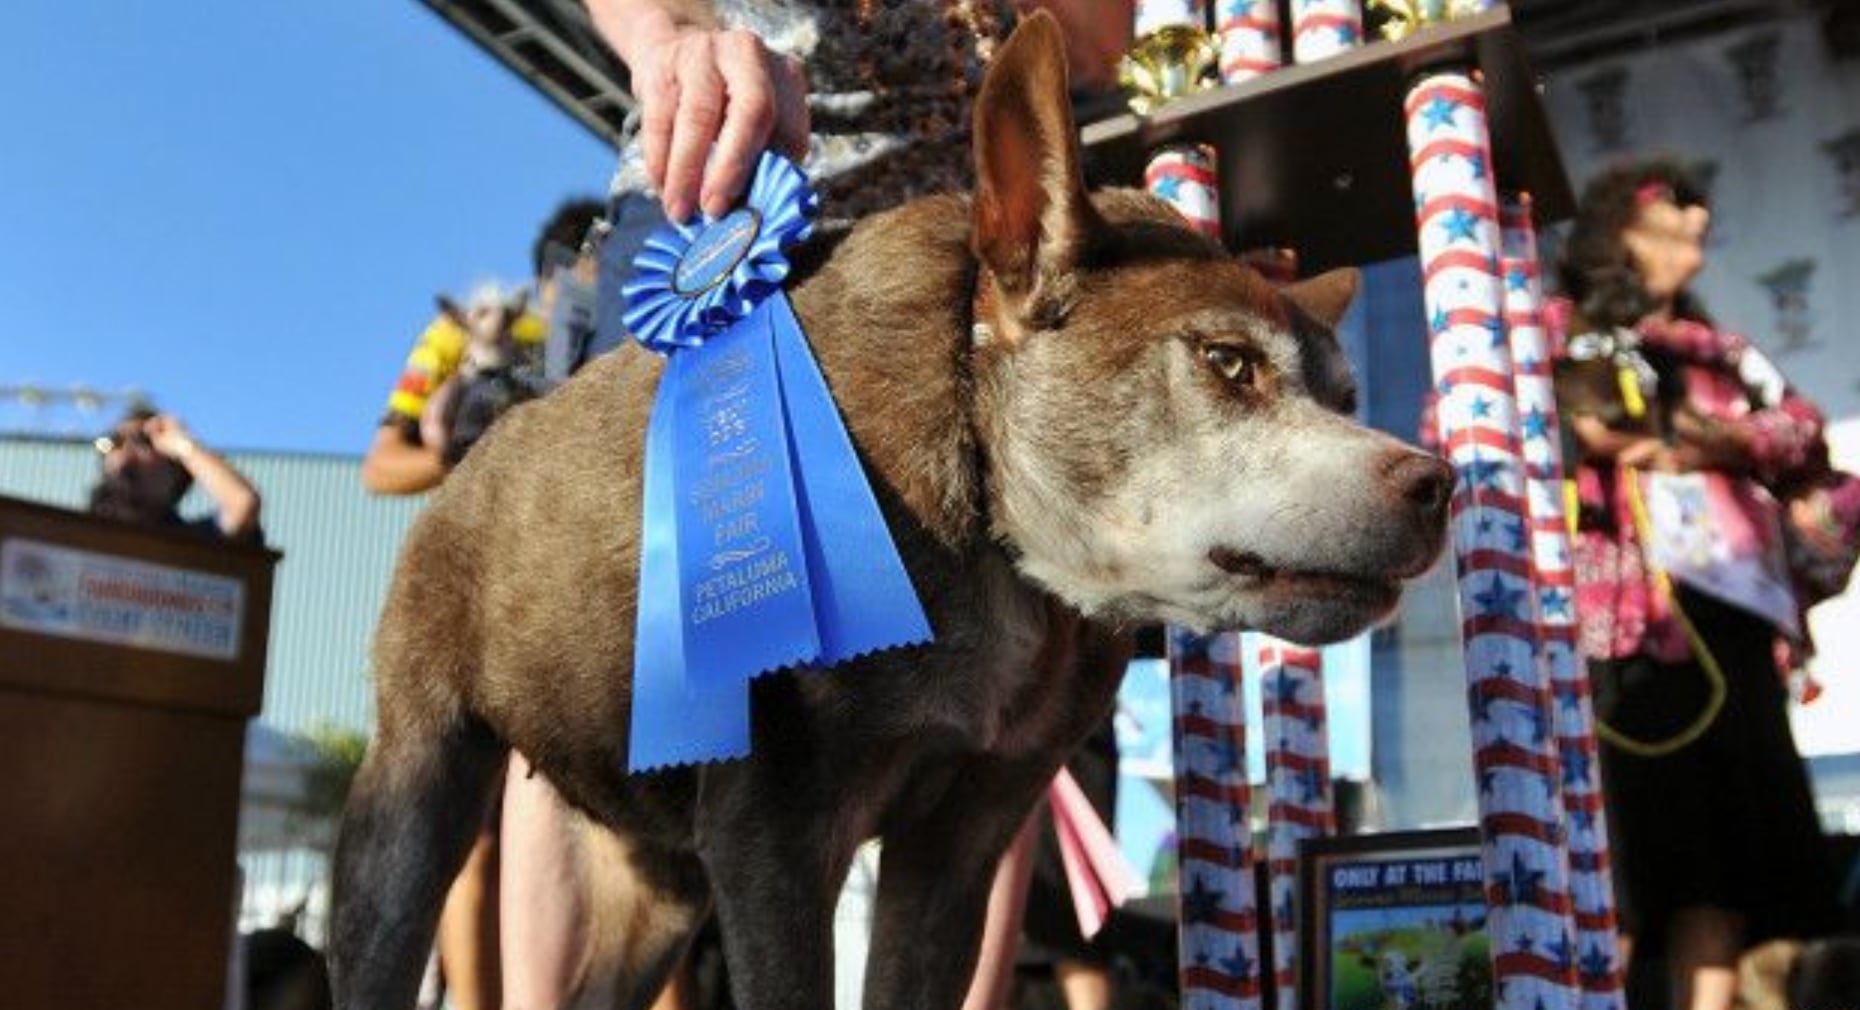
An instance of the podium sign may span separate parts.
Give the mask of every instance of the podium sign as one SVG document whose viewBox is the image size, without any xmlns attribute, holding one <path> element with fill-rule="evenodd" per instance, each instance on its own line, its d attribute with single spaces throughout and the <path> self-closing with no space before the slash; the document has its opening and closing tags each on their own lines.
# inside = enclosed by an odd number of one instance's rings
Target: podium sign
<svg viewBox="0 0 1860 1010">
<path fill-rule="evenodd" d="M 6 1005 L 24 1010 L 214 1008 L 223 1004 L 235 906 L 234 871 L 245 726 L 262 701 L 274 552 L 126 525 L 0 496 L 0 769 L 0 815 L 7 829 L 0 850 L 0 965 L 7 966 Z"/>
</svg>

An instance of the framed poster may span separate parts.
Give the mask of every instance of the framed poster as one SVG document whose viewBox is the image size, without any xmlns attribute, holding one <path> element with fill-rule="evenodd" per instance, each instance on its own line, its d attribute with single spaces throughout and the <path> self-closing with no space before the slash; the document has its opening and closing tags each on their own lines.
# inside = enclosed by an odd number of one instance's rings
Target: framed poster
<svg viewBox="0 0 1860 1010">
<path fill-rule="evenodd" d="M 1495 1003 L 1486 933 L 1485 881 L 1476 829 L 1470 828 L 1312 839 L 1302 843 L 1300 855 L 1300 947 L 1298 991 L 1302 1010 L 1487 1010 Z"/>
</svg>

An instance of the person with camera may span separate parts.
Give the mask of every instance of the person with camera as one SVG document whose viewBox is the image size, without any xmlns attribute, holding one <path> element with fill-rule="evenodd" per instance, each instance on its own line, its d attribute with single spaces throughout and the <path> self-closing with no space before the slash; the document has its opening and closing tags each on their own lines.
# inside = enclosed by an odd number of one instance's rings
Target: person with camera
<svg viewBox="0 0 1860 1010">
<path fill-rule="evenodd" d="M 128 411 L 109 433 L 94 441 L 103 469 L 90 494 L 88 510 L 95 515 L 154 528 L 177 529 L 232 543 L 259 545 L 264 541 L 259 522 L 261 499 L 255 487 L 222 456 L 200 444 L 177 416 L 138 406 Z M 209 515 L 187 520 L 178 511 L 179 504 L 196 482 L 213 502 L 214 511 Z"/>
</svg>

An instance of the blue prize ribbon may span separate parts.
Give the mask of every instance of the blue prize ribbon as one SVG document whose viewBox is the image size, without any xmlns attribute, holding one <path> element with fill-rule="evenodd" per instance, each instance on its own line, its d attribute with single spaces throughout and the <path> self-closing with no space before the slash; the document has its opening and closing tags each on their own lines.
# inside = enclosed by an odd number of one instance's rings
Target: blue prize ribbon
<svg viewBox="0 0 1860 1010">
<path fill-rule="evenodd" d="M 875 650 L 928 641 L 929 625 L 817 364 L 780 286 L 790 270 L 783 249 L 809 235 L 816 199 L 798 168 L 775 154 L 763 154 L 745 206 L 717 220 L 669 225 L 648 239 L 623 290 L 625 324 L 646 347 L 669 356 L 648 424 L 629 767 L 633 770 L 740 757 L 749 753 L 749 679 L 776 668 L 831 665 Z"/>
<path fill-rule="evenodd" d="M 774 340 L 801 501 L 801 517 L 820 636 L 819 664 L 832 665 L 878 649 L 930 641 L 929 625 L 822 374 L 785 296 L 769 299 L 767 316 Z"/>
<path fill-rule="evenodd" d="M 674 478 L 686 683 L 693 694 L 713 692 L 763 671 L 811 662 L 820 650 L 786 424 L 769 328 L 763 320 L 769 305 L 786 299 L 770 298 L 741 323 L 708 337 L 701 352 L 673 356 L 688 363 L 678 385 L 674 453 Z"/>
<path fill-rule="evenodd" d="M 636 770 L 747 755 L 750 750 L 748 694 L 728 687 L 703 695 L 686 690 L 680 579 L 677 567 L 677 532 L 673 523 L 656 520 L 674 513 L 672 433 L 676 423 L 676 395 L 685 361 L 676 355 L 666 362 L 649 420 L 644 473 L 644 522 L 640 551 L 640 584 L 655 587 L 653 593 L 640 592 L 637 602 L 629 768 Z"/>
</svg>

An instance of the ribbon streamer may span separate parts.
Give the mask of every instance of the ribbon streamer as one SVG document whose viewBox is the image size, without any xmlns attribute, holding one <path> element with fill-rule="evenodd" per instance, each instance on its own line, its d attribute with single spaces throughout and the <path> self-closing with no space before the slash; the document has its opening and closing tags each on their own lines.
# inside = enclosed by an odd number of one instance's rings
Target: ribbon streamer
<svg viewBox="0 0 1860 1010">
<path fill-rule="evenodd" d="M 1070 772 L 1062 766 L 1049 788 L 1049 800 L 1062 861 L 1082 937 L 1089 941 L 1103 928 L 1111 908 L 1121 907 L 1138 888 L 1137 876 L 1125 860 L 1113 835 Z"/>
<path fill-rule="evenodd" d="M 635 276 L 624 288 L 626 326 L 643 345 L 668 357 L 648 425 L 629 769 L 634 770 L 742 757 L 750 750 L 748 681 L 774 669 L 828 666 L 874 650 L 927 642 L 929 625 L 823 377 L 780 285 L 790 271 L 784 248 L 809 236 L 817 200 L 799 169 L 778 155 L 764 153 L 745 205 L 714 221 L 671 224 L 651 236 L 635 260 Z"/>
</svg>

